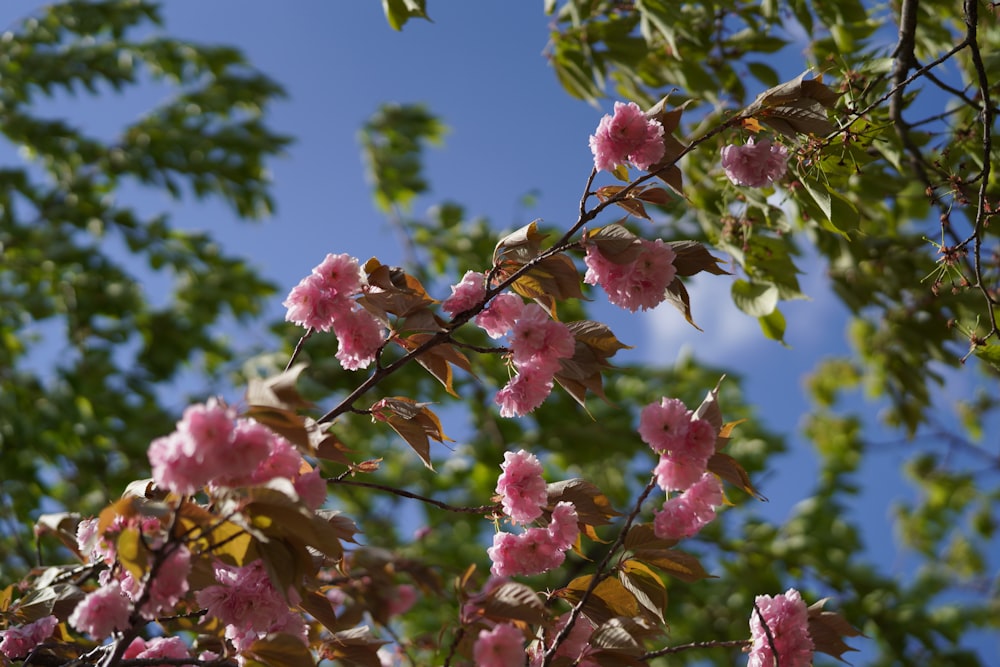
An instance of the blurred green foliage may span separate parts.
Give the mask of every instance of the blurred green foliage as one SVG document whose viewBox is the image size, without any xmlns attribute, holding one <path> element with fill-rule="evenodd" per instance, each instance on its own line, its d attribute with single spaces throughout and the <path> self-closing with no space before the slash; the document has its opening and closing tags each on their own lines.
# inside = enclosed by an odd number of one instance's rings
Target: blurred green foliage
<svg viewBox="0 0 1000 667">
<path fill-rule="evenodd" d="M 265 166 L 290 140 L 272 131 L 263 120 L 267 107 L 284 94 L 280 86 L 252 68 L 236 49 L 177 41 L 150 30 L 162 23 L 156 3 L 110 0 L 50 5 L 0 38 L 0 132 L 23 160 L 0 168 L 0 453 L 2 460 L 0 566 L 8 577 L 37 561 L 27 520 L 43 507 L 92 514 L 144 469 L 144 451 L 152 438 L 169 431 L 176 416 L 157 393 L 184 368 L 211 375 L 233 358 L 230 345 L 212 328 L 228 319 L 244 320 L 256 316 L 275 289 L 242 259 L 225 254 L 208 232 L 178 230 L 167 214 L 134 208 L 127 190 L 138 187 L 163 191 L 174 197 L 216 198 L 228 204 L 240 218 L 260 218 L 273 208 Z M 116 129 L 112 139 L 103 139 L 65 119 L 48 117 L 49 106 L 78 98 L 113 96 L 142 85 L 159 85 L 168 93 L 160 105 Z M 163 304 L 152 304 L 137 276 L 159 276 L 169 285 L 170 297 Z"/>
</svg>

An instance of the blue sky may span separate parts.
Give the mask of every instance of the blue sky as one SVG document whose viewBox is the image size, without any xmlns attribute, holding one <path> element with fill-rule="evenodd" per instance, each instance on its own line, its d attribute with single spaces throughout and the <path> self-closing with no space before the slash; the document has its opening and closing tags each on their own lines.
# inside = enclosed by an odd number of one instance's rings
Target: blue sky
<svg viewBox="0 0 1000 667">
<path fill-rule="evenodd" d="M 163 197 L 135 192 L 143 207 L 172 210 L 175 221 L 187 228 L 212 230 L 230 251 L 245 256 L 285 292 L 328 252 L 345 252 L 364 259 L 375 255 L 386 264 L 401 260 L 401 253 L 387 224 L 373 205 L 360 157 L 356 131 L 382 102 L 423 102 L 450 127 L 444 148 L 429 150 L 425 169 L 433 191 L 414 206 L 417 212 L 445 198 L 462 203 L 470 214 L 487 216 L 498 229 L 518 227 L 538 217 L 552 225 L 572 224 L 592 161 L 587 142 L 603 112 L 563 93 L 543 56 L 549 27 L 540 2 L 430 2 L 433 23 L 415 21 L 396 33 L 385 22 L 379 2 L 211 0 L 165 2 L 166 31 L 177 37 L 239 46 L 251 62 L 285 86 L 290 97 L 275 106 L 269 120 L 277 130 L 297 138 L 284 157 L 272 163 L 277 211 L 273 218 L 257 224 L 238 223 L 224 205 L 176 203 Z M 691 290 L 695 318 L 705 332 L 695 331 L 669 306 L 631 321 L 607 307 L 599 310 L 624 341 L 636 346 L 635 359 L 650 363 L 671 364 L 682 349 L 690 349 L 711 363 L 730 366 L 747 376 L 749 399 L 757 403 L 766 425 L 793 435 L 807 407 L 801 380 L 821 356 L 846 351 L 844 312 L 824 286 L 822 265 L 814 259 L 804 264 L 803 289 L 813 298 L 786 306 L 788 349 L 764 338 L 755 321 L 736 310 L 729 298 L 730 278 L 712 276 L 696 280 Z M 899 562 L 888 520 L 888 505 L 909 490 L 899 480 L 898 468 L 906 449 L 876 455 L 861 479 L 867 488 L 855 511 L 864 517 L 868 544 L 888 565 Z M 107 133 L 157 102 L 163 91 L 150 88 L 115 99 L 61 101 L 52 108 L 94 133 Z M 767 514 L 779 521 L 812 489 L 815 464 L 807 444 L 794 436 L 786 471 L 761 490 L 770 498 Z M 0 7 L 0 29 L 7 29 L 40 5 L 30 0 L 5 0 Z M 538 194 L 535 204 L 524 209 L 520 198 L 531 191 Z M 0 163 L 18 159 L 0 145 Z M 281 313 L 280 298 L 275 301 L 273 314 Z M 154 299 L 157 283 L 147 286 Z"/>
</svg>

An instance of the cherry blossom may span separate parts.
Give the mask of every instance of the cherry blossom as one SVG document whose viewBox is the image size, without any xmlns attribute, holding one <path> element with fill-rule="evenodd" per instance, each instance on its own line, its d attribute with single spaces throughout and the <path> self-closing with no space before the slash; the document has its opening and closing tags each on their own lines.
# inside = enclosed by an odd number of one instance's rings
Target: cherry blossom
<svg viewBox="0 0 1000 667">
<path fill-rule="evenodd" d="M 543 506 L 547 503 L 547 495 L 546 484 L 542 476 L 543 466 L 536 456 L 522 449 L 517 452 L 506 452 L 501 467 L 503 471 L 499 477 L 496 486 L 496 493 L 501 496 L 501 502 L 504 513 L 508 515 L 514 523 L 530 523 L 541 515 Z"/>
<path fill-rule="evenodd" d="M 182 659 L 190 657 L 189 649 L 182 639 L 178 637 L 157 637 L 147 641 L 140 637 L 136 637 L 123 654 L 123 660 L 137 660 L 161 658 L 172 659 Z"/>
<path fill-rule="evenodd" d="M 27 655 L 37 646 L 50 638 L 59 622 L 56 616 L 48 615 L 22 626 L 12 626 L 0 632 L 0 653 L 11 659 L 21 658 Z"/>
<path fill-rule="evenodd" d="M 96 639 L 102 639 L 108 636 L 115 630 L 122 630 L 128 627 L 132 607 L 130 602 L 123 593 L 117 580 L 109 583 L 87 594 L 77 605 L 68 619 L 68 623 L 77 630 L 89 634 Z"/>
<path fill-rule="evenodd" d="M 663 140 L 663 127 L 658 121 L 648 118 L 634 102 L 624 103 L 615 101 L 613 114 L 603 116 L 594 135 L 590 137 L 589 142 L 594 158 L 594 165 L 597 170 L 613 171 L 615 167 L 628 161 L 632 162 L 638 169 L 646 170 L 662 158 L 665 151 Z"/>
<path fill-rule="evenodd" d="M 533 527 L 520 534 L 507 533 L 502 531 L 495 534 L 493 544 L 487 551 L 492 562 L 491 573 L 497 576 L 528 576 L 545 572 L 560 566 L 565 559 L 565 553 L 545 528 Z"/>
<path fill-rule="evenodd" d="M 632 312 L 654 308 L 665 300 L 667 288 L 673 281 L 677 273 L 674 264 L 676 254 L 671 246 L 658 239 L 653 240 L 639 239 L 641 251 L 634 261 L 626 264 L 619 264 L 606 259 L 596 244 L 588 245 L 584 261 L 588 268 L 584 278 L 585 283 L 602 287 L 607 294 L 610 302 Z"/>
<path fill-rule="evenodd" d="M 485 276 L 482 272 L 467 271 L 459 283 L 451 287 L 452 293 L 441 305 L 442 310 L 453 316 L 457 314 L 470 309 L 482 302 L 486 293 Z"/>
<path fill-rule="evenodd" d="M 473 648 L 474 661 L 477 667 L 523 667 L 525 661 L 524 638 L 520 630 L 509 624 L 500 624 L 489 630 L 481 630 Z"/>
<path fill-rule="evenodd" d="M 784 593 L 773 597 L 766 595 L 757 596 L 755 601 L 760 614 L 755 610 L 750 615 L 750 626 L 753 643 L 747 667 L 764 667 L 774 664 L 775 657 L 763 625 L 765 622 L 782 667 L 806 667 L 812 663 L 814 644 L 808 630 L 808 610 L 798 590 L 790 589 Z"/>
<path fill-rule="evenodd" d="M 667 500 L 662 509 L 654 515 L 654 532 L 660 539 L 679 539 L 691 537 L 716 517 L 716 506 L 722 505 L 722 492 L 721 485 L 717 477 L 710 473 L 704 473 L 698 481 L 681 494 Z"/>
<path fill-rule="evenodd" d="M 521 315 L 525 306 L 524 302 L 521 297 L 510 293 L 497 294 L 488 306 L 475 317 L 474 323 L 485 331 L 491 338 L 496 339 L 500 338 L 513 328 L 515 322 Z"/>
<path fill-rule="evenodd" d="M 736 185 L 752 187 L 764 187 L 781 177 L 785 173 L 788 155 L 788 149 L 783 145 L 774 145 L 766 139 L 757 143 L 751 137 L 745 145 L 726 145 L 721 152 L 721 163 L 728 178 Z"/>
</svg>

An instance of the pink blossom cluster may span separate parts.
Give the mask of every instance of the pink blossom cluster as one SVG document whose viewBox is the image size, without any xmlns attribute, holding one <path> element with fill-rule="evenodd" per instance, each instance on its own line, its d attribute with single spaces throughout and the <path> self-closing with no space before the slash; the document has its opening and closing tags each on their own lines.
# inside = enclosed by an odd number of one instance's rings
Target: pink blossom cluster
<svg viewBox="0 0 1000 667">
<path fill-rule="evenodd" d="M 627 103 L 615 102 L 613 114 L 603 116 L 594 135 L 590 137 L 589 144 L 594 157 L 594 165 L 597 170 L 613 171 L 616 167 L 628 161 L 641 170 L 646 170 L 660 160 L 665 152 L 663 127 L 658 121 L 651 119 L 633 102 Z"/>
<path fill-rule="evenodd" d="M 489 630 L 485 629 L 481 630 L 473 646 L 473 657 L 477 667 L 523 667 L 525 660 L 525 639 L 523 633 L 513 625 L 504 623 L 496 626 Z"/>
<path fill-rule="evenodd" d="M 12 626 L 0 632 L 0 653 L 10 659 L 16 659 L 25 657 L 34 649 L 51 637 L 58 623 L 57 617 L 49 615 L 22 626 Z"/>
<path fill-rule="evenodd" d="M 723 500 L 722 486 L 718 478 L 712 473 L 705 472 L 701 479 L 680 494 L 667 499 L 661 510 L 654 514 L 654 534 L 661 539 L 680 539 L 693 536 L 716 517 L 716 507 L 722 504 Z"/>
<path fill-rule="evenodd" d="M 799 592 L 793 588 L 773 597 L 765 595 L 757 596 L 755 601 L 760 614 L 755 610 L 750 613 L 750 628 L 753 642 L 747 667 L 763 667 L 775 664 L 776 653 L 782 667 L 807 667 L 812 664 L 814 644 L 808 630 L 808 610 Z M 764 626 L 765 623 L 773 640 L 774 652 L 768 639 Z"/>
<path fill-rule="evenodd" d="M 672 247 L 660 239 L 652 240 L 640 239 L 641 251 L 634 261 L 624 264 L 615 263 L 606 258 L 596 243 L 588 245 L 584 261 L 588 268 L 584 278 L 585 283 L 602 287 L 607 294 L 610 302 L 632 312 L 654 308 L 666 298 L 667 287 L 672 283 L 676 275 L 674 262 L 676 255 Z"/>
<path fill-rule="evenodd" d="M 174 545 L 166 548 L 156 577 L 147 582 L 136 580 L 128 570 L 118 567 L 110 567 L 101 571 L 98 582 L 104 587 L 115 579 L 121 590 L 133 603 L 145 599 L 140 612 L 144 618 L 151 619 L 163 612 L 172 609 L 188 590 L 188 579 L 191 569 L 191 553 L 184 545 Z M 165 547 L 167 534 L 160 520 L 153 517 L 129 517 L 117 516 L 103 534 L 97 534 L 98 518 L 82 519 L 77 526 L 77 542 L 79 550 L 92 562 L 113 565 L 116 559 L 115 544 L 118 535 L 126 528 L 138 530 L 142 536 L 143 542 L 151 551 L 158 552 Z"/>
<path fill-rule="evenodd" d="M 178 637 L 157 637 L 147 641 L 140 637 L 136 637 L 123 653 L 123 660 L 164 659 L 184 659 L 190 657 L 189 649 L 182 639 Z"/>
<path fill-rule="evenodd" d="M 487 551 L 492 562 L 491 571 L 496 577 L 537 574 L 559 567 L 565 559 L 565 552 L 574 545 L 579 535 L 578 513 L 572 502 L 558 502 L 552 510 L 549 524 L 544 527 L 532 526 L 520 533 L 497 532 L 494 536 L 493 545 Z M 507 452 L 496 487 L 504 513 L 516 524 L 526 524 L 541 517 L 548 500 L 541 464 L 535 456 L 521 449 L 517 453 Z"/>
<path fill-rule="evenodd" d="M 215 617 L 226 626 L 225 635 L 239 652 L 245 650 L 257 640 L 272 632 L 285 632 L 297 637 L 307 644 L 307 628 L 302 616 L 291 611 L 289 604 L 297 604 L 299 595 L 293 590 L 289 590 L 287 599 L 274 587 L 261 560 L 256 560 L 246 566 L 236 567 L 219 562 L 214 567 L 215 577 L 219 584 L 206 587 L 196 594 L 197 603 L 207 610 L 208 617 Z"/>
<path fill-rule="evenodd" d="M 502 293 L 493 298 L 485 309 L 478 314 L 474 320 L 475 324 L 481 328 L 493 339 L 500 339 L 513 328 L 514 324 L 521 315 L 525 307 L 524 301 L 517 295 L 510 293 Z"/>
<path fill-rule="evenodd" d="M 442 304 L 442 310 L 453 316 L 479 305 L 484 300 L 486 293 L 485 276 L 482 272 L 468 271 L 457 285 L 451 287 L 452 293 Z"/>
<path fill-rule="evenodd" d="M 745 145 L 726 145 L 721 152 L 721 163 L 728 178 L 736 185 L 751 187 L 765 187 L 782 176 L 787 169 L 788 149 L 782 144 L 775 145 L 766 139 L 758 143 L 751 137 Z"/>
<path fill-rule="evenodd" d="M 496 486 L 496 493 L 500 496 L 503 511 L 514 523 L 523 524 L 529 523 L 540 517 L 547 502 L 547 487 L 542 475 L 543 466 L 536 456 L 522 449 L 517 452 L 505 452 L 504 463 L 500 465 L 503 471 L 499 477 Z"/>
<path fill-rule="evenodd" d="M 550 394 L 554 385 L 554 376 L 560 367 L 560 360 L 572 358 L 575 351 L 575 337 L 566 325 L 553 319 L 538 304 L 526 304 L 512 325 L 510 341 L 511 358 L 517 373 L 498 393 L 495 399 L 500 408 L 500 414 L 504 417 L 522 416 L 536 409 Z"/>
<path fill-rule="evenodd" d="M 286 320 L 306 328 L 325 332 L 333 330 L 338 340 L 338 351 L 335 356 L 346 370 L 365 368 L 373 361 L 384 340 L 384 327 L 378 319 L 358 304 L 353 297 L 362 292 L 365 284 L 358 260 L 346 254 L 329 255 L 292 289 L 283 304 L 287 309 Z"/>
<path fill-rule="evenodd" d="M 76 606 L 68 619 L 68 623 L 77 630 L 88 634 L 98 640 L 104 639 L 116 630 L 123 630 L 129 627 L 132 608 L 132 604 L 121 588 L 120 584 L 116 579 L 87 594 Z"/>
<path fill-rule="evenodd" d="M 326 499 L 326 488 L 318 470 L 310 467 L 290 442 L 255 421 L 244 419 L 236 420 L 232 409 L 213 399 L 205 404 L 197 404 L 187 408 L 175 431 L 152 442 L 148 451 L 154 480 L 159 487 L 183 495 L 192 494 L 209 485 L 215 488 L 261 484 L 278 477 L 290 479 L 303 502 L 312 509 L 319 507 Z"/>
<path fill-rule="evenodd" d="M 722 488 L 718 478 L 707 470 L 708 461 L 714 453 L 717 434 L 715 428 L 706 420 L 699 418 L 678 399 L 662 398 L 659 402 L 648 405 L 641 410 L 638 430 L 641 438 L 661 457 L 653 471 L 658 486 L 667 492 L 678 491 L 682 493 L 666 500 L 661 511 L 655 515 L 654 530 L 657 536 L 664 539 L 678 539 L 694 535 L 715 517 L 715 507 L 722 504 Z"/>
<path fill-rule="evenodd" d="M 572 664 L 581 667 L 600 667 L 600 663 L 589 657 L 598 650 L 589 643 L 596 626 L 585 616 L 579 614 L 568 635 L 559 645 L 555 653 L 556 658 L 564 657 L 570 659 Z M 539 667 L 543 662 L 546 648 L 543 644 L 539 643 L 532 646 L 529 653 L 531 667 Z M 568 612 L 562 615 L 550 634 L 551 639 L 555 637 L 562 631 L 568 621 L 570 615 Z"/>
</svg>

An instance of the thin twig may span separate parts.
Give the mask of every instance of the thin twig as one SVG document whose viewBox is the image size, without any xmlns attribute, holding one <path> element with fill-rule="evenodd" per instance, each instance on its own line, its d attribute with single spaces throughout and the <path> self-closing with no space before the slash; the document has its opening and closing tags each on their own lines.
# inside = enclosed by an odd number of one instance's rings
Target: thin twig
<svg viewBox="0 0 1000 667">
<path fill-rule="evenodd" d="M 360 487 L 379 490 L 403 497 L 420 501 L 447 511 L 459 513 L 482 514 L 490 514 L 499 509 L 499 504 L 494 504 L 471 507 L 454 506 L 425 496 L 401 489 L 376 483 L 338 478 L 329 478 L 325 480 L 331 484 Z"/>
</svg>

